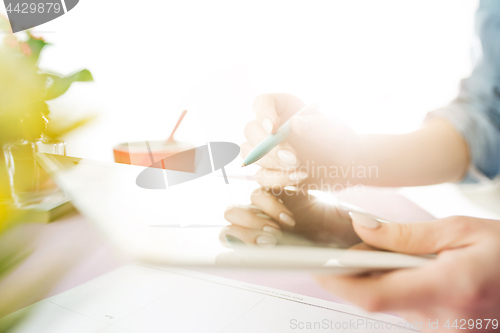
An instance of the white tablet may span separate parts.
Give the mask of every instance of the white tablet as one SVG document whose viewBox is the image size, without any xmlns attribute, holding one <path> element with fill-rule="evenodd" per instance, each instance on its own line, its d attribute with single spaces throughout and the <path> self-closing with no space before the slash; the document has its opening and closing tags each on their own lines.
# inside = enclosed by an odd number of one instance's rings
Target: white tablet
<svg viewBox="0 0 500 333">
<path fill-rule="evenodd" d="M 226 237 L 222 234 L 228 223 L 223 216 L 227 206 L 233 204 L 249 204 L 250 193 L 258 186 L 255 182 L 231 179 L 227 185 L 223 178 L 213 174 L 164 189 L 146 189 L 137 185 L 137 178 L 147 168 L 138 166 L 93 161 L 44 153 L 37 153 L 36 159 L 51 175 L 81 213 L 90 219 L 115 246 L 118 251 L 139 261 L 156 264 L 182 266 L 204 266 L 267 269 L 298 269 L 343 274 L 353 274 L 376 270 L 385 270 L 414 267 L 424 264 L 433 258 L 380 251 L 363 247 L 352 227 L 348 212 L 355 211 L 368 214 L 361 209 L 336 201 L 334 197 L 323 194 L 319 196 L 312 193 L 280 196 L 295 214 L 302 214 L 295 227 L 284 230 L 283 236 L 273 248 L 266 248 L 244 244 L 230 235 Z"/>
</svg>

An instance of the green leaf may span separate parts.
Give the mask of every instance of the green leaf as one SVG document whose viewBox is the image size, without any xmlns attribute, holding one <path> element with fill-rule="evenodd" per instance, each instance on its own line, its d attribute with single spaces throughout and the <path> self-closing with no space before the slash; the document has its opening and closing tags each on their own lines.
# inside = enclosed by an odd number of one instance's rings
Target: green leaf
<svg viewBox="0 0 500 333">
<path fill-rule="evenodd" d="M 62 77 L 54 74 L 47 74 L 48 80 L 51 81 L 48 88 L 47 93 L 44 99 L 46 100 L 50 100 L 58 97 L 65 93 L 73 83 L 78 81 L 83 82 L 93 81 L 93 77 L 89 71 L 85 69 L 66 77 Z"/>
<path fill-rule="evenodd" d="M 79 119 L 75 121 L 68 121 L 64 119 L 52 119 L 48 126 L 47 130 L 44 134 L 44 136 L 53 139 L 59 139 L 68 133 L 86 125 L 97 118 L 97 115 L 90 115 Z"/>
<path fill-rule="evenodd" d="M 30 31 L 27 31 L 28 39 L 26 42 L 29 47 L 30 47 L 31 51 L 31 55 L 28 56 L 28 60 L 29 58 L 35 65 L 38 61 L 40 56 L 40 54 L 45 46 L 50 45 L 50 43 L 44 42 L 46 41 L 42 38 L 38 38 L 33 36 Z"/>
</svg>

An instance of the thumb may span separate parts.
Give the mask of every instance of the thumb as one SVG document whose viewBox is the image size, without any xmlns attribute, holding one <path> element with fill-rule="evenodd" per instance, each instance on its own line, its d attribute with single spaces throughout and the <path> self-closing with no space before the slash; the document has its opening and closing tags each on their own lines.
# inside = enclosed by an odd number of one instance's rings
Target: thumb
<svg viewBox="0 0 500 333">
<path fill-rule="evenodd" d="M 407 223 L 403 224 L 397 223 L 382 223 L 374 219 L 358 213 L 351 212 L 350 215 L 352 219 L 354 228 L 359 237 L 367 244 L 378 248 L 402 253 L 413 254 L 433 254 L 449 249 L 466 246 L 471 244 L 476 233 L 475 222 L 470 220 L 465 217 L 450 217 L 428 222 Z"/>
</svg>

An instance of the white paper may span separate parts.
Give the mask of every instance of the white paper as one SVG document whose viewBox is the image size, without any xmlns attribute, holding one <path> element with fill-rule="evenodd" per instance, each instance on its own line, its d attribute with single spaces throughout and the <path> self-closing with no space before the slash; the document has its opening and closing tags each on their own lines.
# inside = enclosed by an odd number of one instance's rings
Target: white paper
<svg viewBox="0 0 500 333">
<path fill-rule="evenodd" d="M 13 332 L 18 333 L 94 333 L 101 332 L 105 333 L 224 332 L 284 332 L 313 331 L 299 328 L 300 322 L 304 325 L 317 323 L 324 326 L 317 331 L 407 332 L 411 331 L 401 328 L 381 328 L 382 322 L 386 325 L 405 325 L 404 319 L 388 315 L 368 313 L 355 307 L 326 301 L 278 290 L 182 269 L 146 266 L 133 264 L 118 269 L 73 289 L 42 301 L 32 306 L 33 313 Z M 335 324 L 344 326 L 341 330 L 335 329 Z M 353 329 L 355 323 L 360 326 Z M 333 328 L 326 328 L 329 324 Z"/>
</svg>

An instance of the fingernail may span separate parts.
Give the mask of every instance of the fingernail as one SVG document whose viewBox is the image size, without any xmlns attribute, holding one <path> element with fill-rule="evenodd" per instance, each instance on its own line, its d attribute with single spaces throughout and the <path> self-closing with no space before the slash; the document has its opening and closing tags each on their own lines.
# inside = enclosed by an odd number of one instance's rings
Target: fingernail
<svg viewBox="0 0 500 333">
<path fill-rule="evenodd" d="M 254 205 L 250 205 L 234 204 L 229 204 L 225 209 L 225 211 L 227 211 L 233 208 L 239 208 L 249 210 L 257 214 L 263 214 L 262 210 L 258 207 Z"/>
<path fill-rule="evenodd" d="M 294 116 L 293 118 L 298 128 L 302 131 L 307 131 L 309 128 L 309 122 L 304 117 L 300 116 Z"/>
<path fill-rule="evenodd" d="M 279 159 L 283 164 L 287 165 L 292 166 L 296 165 L 297 161 L 297 159 L 295 155 L 291 152 L 287 150 L 279 150 L 277 154 Z"/>
<path fill-rule="evenodd" d="M 253 205 L 242 205 L 248 208 L 249 209 L 250 209 L 255 212 L 261 212 L 262 210 L 261 211 L 260 207 Z"/>
<path fill-rule="evenodd" d="M 255 215 L 258 217 L 266 219 L 272 219 L 272 217 L 264 213 L 256 213 Z"/>
<path fill-rule="evenodd" d="M 224 237 L 227 243 L 231 246 L 241 246 L 246 244 L 243 241 L 236 237 L 232 235 L 228 234 L 227 233 Z"/>
<path fill-rule="evenodd" d="M 289 215 L 285 213 L 280 213 L 279 215 L 279 219 L 284 223 L 290 226 L 294 226 L 295 224 L 295 220 Z"/>
<path fill-rule="evenodd" d="M 225 209 L 227 210 L 233 208 L 239 208 L 243 209 L 250 210 L 255 213 L 262 213 L 262 210 L 258 207 L 254 205 L 233 204 L 232 204 L 231 204 Z"/>
<path fill-rule="evenodd" d="M 270 118 L 265 118 L 262 123 L 265 130 L 268 134 L 271 134 L 273 129 L 273 123 Z"/>
<path fill-rule="evenodd" d="M 354 223 L 364 228 L 369 229 L 376 229 L 380 227 L 380 223 L 379 222 L 375 220 L 358 213 L 349 212 L 349 214 L 353 222 Z"/>
<path fill-rule="evenodd" d="M 307 173 L 303 171 L 298 171 L 300 172 L 295 172 L 290 174 L 289 177 L 290 180 L 293 181 L 300 181 L 305 179 L 309 176 L 308 175 Z"/>
<path fill-rule="evenodd" d="M 274 227 L 268 226 L 264 226 L 263 229 L 264 232 L 267 232 L 272 234 L 278 237 L 282 236 L 281 235 L 281 231 L 278 229 Z"/>
<path fill-rule="evenodd" d="M 262 235 L 257 238 L 256 243 L 260 246 L 269 247 L 267 246 L 272 246 L 276 245 L 277 241 L 276 237 L 275 237 L 271 235 Z"/>
</svg>

